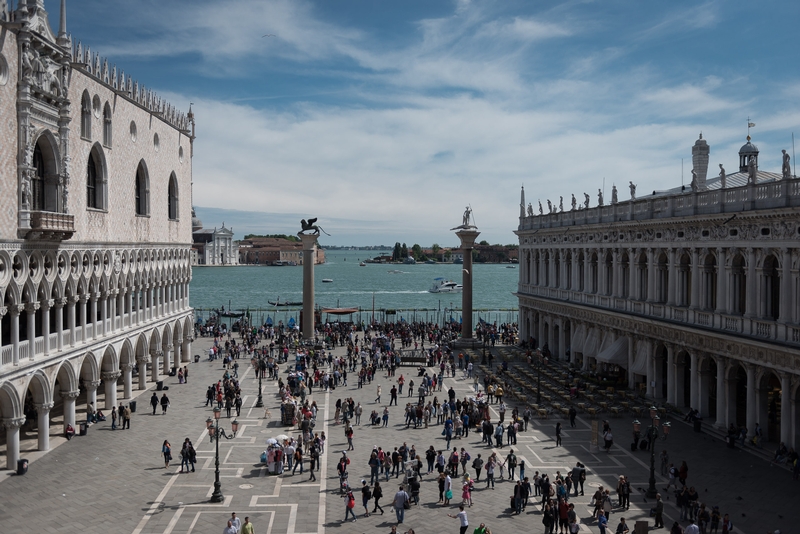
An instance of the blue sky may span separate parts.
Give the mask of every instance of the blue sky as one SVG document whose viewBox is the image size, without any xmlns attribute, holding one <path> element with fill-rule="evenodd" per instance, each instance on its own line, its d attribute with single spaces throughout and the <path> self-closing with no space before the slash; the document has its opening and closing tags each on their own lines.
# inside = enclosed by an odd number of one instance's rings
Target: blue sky
<svg viewBox="0 0 800 534">
<path fill-rule="evenodd" d="M 800 134 L 800 74 L 797 47 L 792 41 L 800 15 L 800 2 L 606 0 L 600 1 L 446 1 L 168 0 L 68 0 L 68 28 L 72 35 L 184 110 L 193 101 L 197 127 L 194 161 L 194 202 L 207 227 L 221 224 L 229 210 L 228 220 L 242 221 L 236 234 L 296 232 L 301 217 L 315 216 L 331 235 L 322 244 L 433 243 L 455 245 L 450 228 L 460 224 L 464 207 L 470 203 L 483 238 L 493 243 L 514 243 L 521 184 L 530 202 L 592 193 L 592 206 L 605 177 L 606 199 L 614 182 L 625 199 L 629 179 L 638 184 L 640 194 L 681 184 L 681 157 L 686 177 L 691 171 L 691 147 L 701 130 L 711 146 L 711 169 L 721 162 L 730 173 L 738 168 L 737 149 L 745 142 L 747 117 L 757 124 L 750 134 L 761 151 L 760 168 L 779 172 L 781 149 L 791 149 L 791 133 Z M 57 24 L 58 0 L 45 0 L 53 25 Z"/>
</svg>

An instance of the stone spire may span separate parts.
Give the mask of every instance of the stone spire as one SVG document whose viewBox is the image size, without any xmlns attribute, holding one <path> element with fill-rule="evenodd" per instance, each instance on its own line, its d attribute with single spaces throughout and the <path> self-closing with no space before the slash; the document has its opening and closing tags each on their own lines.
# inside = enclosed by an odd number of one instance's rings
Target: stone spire
<svg viewBox="0 0 800 534">
<path fill-rule="evenodd" d="M 526 216 L 525 209 L 526 204 L 525 203 L 525 199 L 524 184 L 521 189 L 520 211 L 520 218 L 524 218 Z"/>
<path fill-rule="evenodd" d="M 69 47 L 69 37 L 67 33 L 66 20 L 66 0 L 61 0 L 59 29 L 57 37 L 57 45 L 64 47 Z"/>
<path fill-rule="evenodd" d="M 710 148 L 706 140 L 704 140 L 701 132 L 699 138 L 695 143 L 692 149 L 692 155 L 693 169 L 697 175 L 696 183 L 698 190 L 706 190 L 706 182 L 709 160 Z"/>
</svg>

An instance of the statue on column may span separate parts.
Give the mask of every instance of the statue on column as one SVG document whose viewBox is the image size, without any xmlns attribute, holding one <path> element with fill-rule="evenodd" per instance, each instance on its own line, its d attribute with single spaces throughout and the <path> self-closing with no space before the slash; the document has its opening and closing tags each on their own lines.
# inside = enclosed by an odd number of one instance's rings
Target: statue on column
<svg viewBox="0 0 800 534">
<path fill-rule="evenodd" d="M 538 203 L 539 213 L 541 215 L 543 215 L 543 207 L 541 201 L 539 199 Z"/>
<path fill-rule="evenodd" d="M 757 171 L 756 158 L 753 156 L 751 156 L 748 162 L 747 168 L 748 174 L 748 185 L 751 184 L 755 185 L 757 177 Z"/>
<path fill-rule="evenodd" d="M 612 185 L 612 197 L 611 202 L 612 204 L 616 204 L 618 201 L 618 194 L 617 189 L 615 185 Z"/>
<path fill-rule="evenodd" d="M 691 184 L 690 184 L 692 192 L 697 192 L 698 190 L 698 183 L 697 174 L 694 168 L 691 171 L 692 177 Z"/>
<path fill-rule="evenodd" d="M 530 203 L 528 203 L 527 210 L 527 215 L 529 216 L 534 216 L 532 204 Z"/>
<path fill-rule="evenodd" d="M 603 194 L 601 189 L 598 189 L 598 206 L 602 206 L 604 205 Z"/>
<path fill-rule="evenodd" d="M 472 211 L 470 207 L 468 206 L 464 210 L 462 226 L 467 227 L 471 226 L 470 225 L 470 220 Z"/>
<path fill-rule="evenodd" d="M 726 172 L 723 166 L 723 164 L 719 164 L 720 171 L 719 175 L 720 181 L 720 185 L 721 189 L 725 189 L 726 187 Z"/>
<path fill-rule="evenodd" d="M 584 193 L 585 200 L 584 201 L 584 208 L 587 209 L 589 208 L 590 198 L 589 194 L 588 193 Z"/>
<path fill-rule="evenodd" d="M 783 155 L 782 160 L 782 179 L 790 179 L 791 177 L 790 157 L 785 149 L 781 151 Z"/>
<path fill-rule="evenodd" d="M 576 198 L 574 194 L 572 194 L 571 197 L 571 209 L 572 211 L 576 210 L 576 207 L 577 203 Z"/>
<path fill-rule="evenodd" d="M 296 235 L 320 235 L 320 231 L 326 235 L 331 236 L 326 232 L 319 226 L 315 224 L 318 219 L 316 218 L 311 218 L 307 221 L 301 218 L 301 231 Z"/>
<path fill-rule="evenodd" d="M 560 196 L 559 205 L 559 212 L 563 212 L 564 211 L 563 204 L 563 196 Z"/>
<path fill-rule="evenodd" d="M 629 181 L 629 185 L 630 191 L 631 200 L 635 200 L 636 198 L 636 184 L 635 184 L 631 181 Z"/>
<path fill-rule="evenodd" d="M 552 203 L 548 198 L 547 202 L 548 208 L 548 213 L 553 213 L 553 207 Z"/>
</svg>

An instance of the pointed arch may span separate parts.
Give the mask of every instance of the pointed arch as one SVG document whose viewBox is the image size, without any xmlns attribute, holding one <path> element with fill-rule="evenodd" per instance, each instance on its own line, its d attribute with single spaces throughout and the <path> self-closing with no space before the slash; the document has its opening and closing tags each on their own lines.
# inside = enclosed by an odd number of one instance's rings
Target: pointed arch
<svg viewBox="0 0 800 534">
<path fill-rule="evenodd" d="M 150 181 L 146 163 L 143 158 L 138 164 L 135 177 L 135 205 L 136 215 L 141 216 L 150 216 Z"/>
<path fill-rule="evenodd" d="M 92 103 L 91 98 L 87 90 L 84 90 L 81 99 L 81 113 L 80 134 L 83 139 L 91 140 L 92 112 Z"/>
</svg>

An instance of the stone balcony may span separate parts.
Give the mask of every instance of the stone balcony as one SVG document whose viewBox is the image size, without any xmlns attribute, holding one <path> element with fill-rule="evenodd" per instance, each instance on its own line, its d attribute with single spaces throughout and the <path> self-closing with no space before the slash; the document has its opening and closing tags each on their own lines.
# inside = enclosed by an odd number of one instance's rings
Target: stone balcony
<svg viewBox="0 0 800 534">
<path fill-rule="evenodd" d="M 52 241 L 60 241 L 70 239 L 73 235 L 75 230 L 74 219 L 73 215 L 61 213 L 41 211 L 32 211 L 30 214 L 30 228 L 24 237 L 27 239 L 36 239 Z"/>
</svg>

